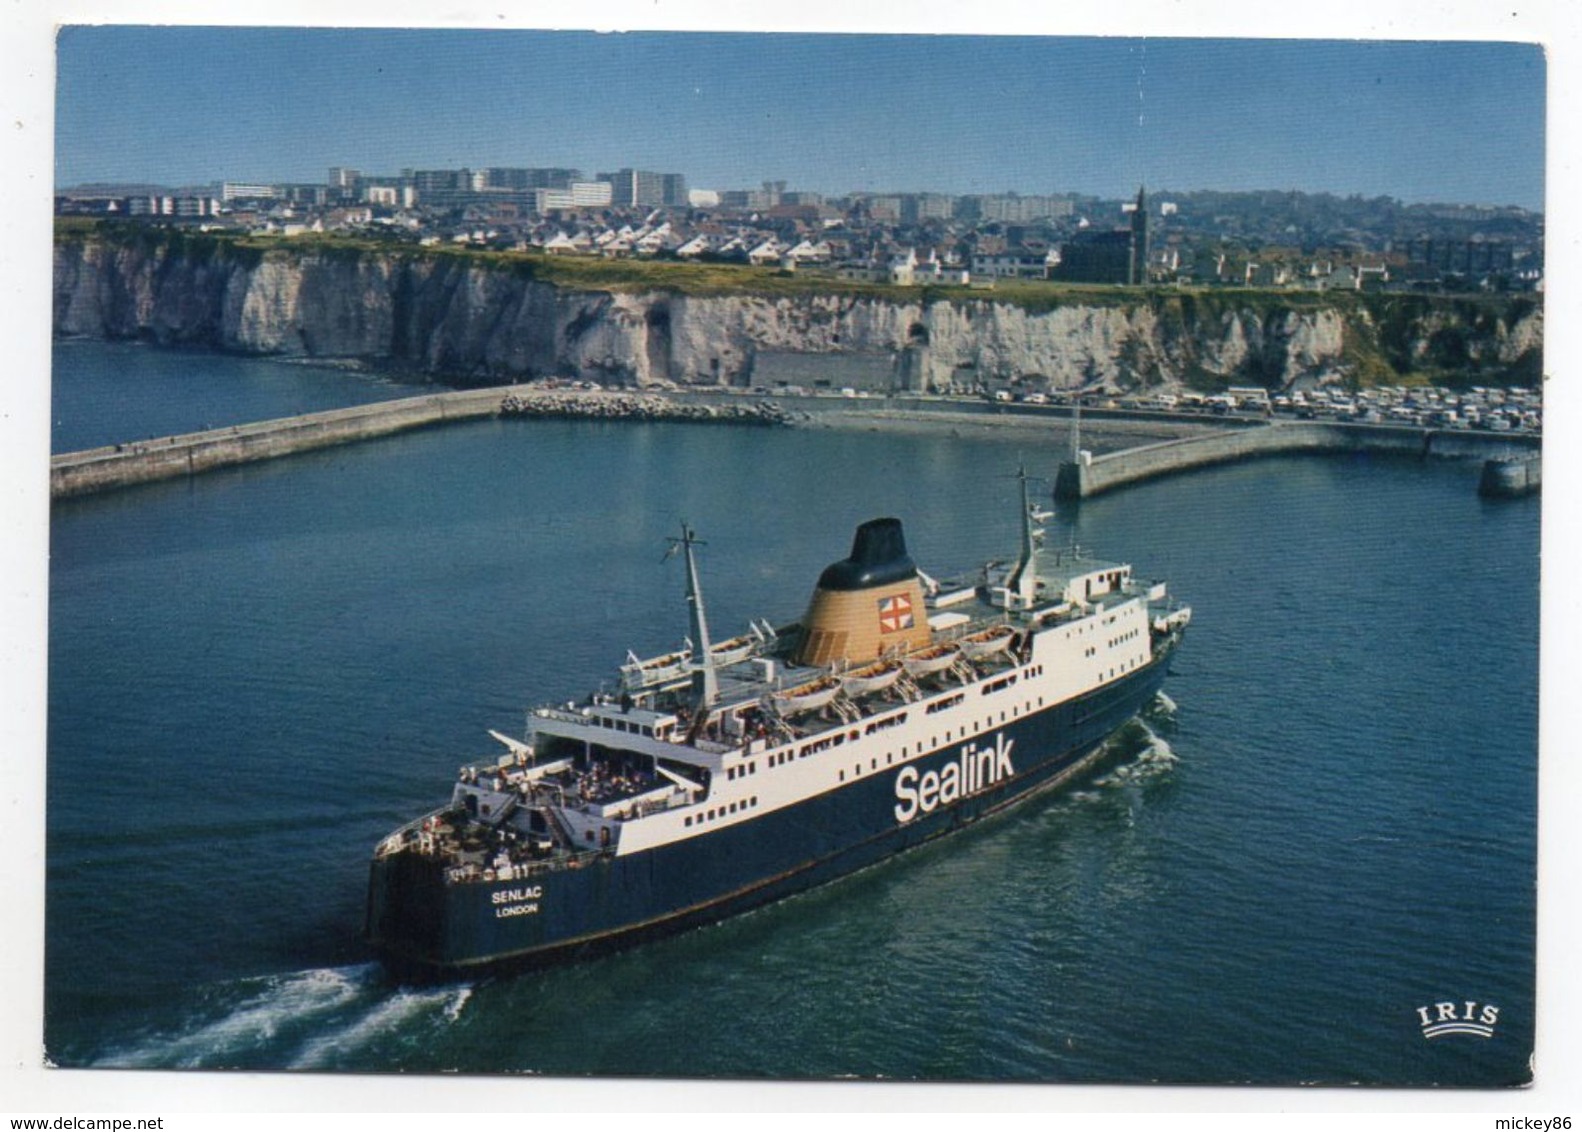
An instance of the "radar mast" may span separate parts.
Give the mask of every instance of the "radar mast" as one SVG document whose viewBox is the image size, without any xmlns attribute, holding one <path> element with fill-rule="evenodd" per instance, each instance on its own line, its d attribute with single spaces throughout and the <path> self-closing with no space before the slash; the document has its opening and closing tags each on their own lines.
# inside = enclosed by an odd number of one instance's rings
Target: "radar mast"
<svg viewBox="0 0 1582 1132">
<path fill-rule="evenodd" d="M 702 545 L 688 524 L 683 520 L 681 538 L 672 538 L 667 558 L 679 549 L 684 553 L 687 572 L 687 597 L 692 633 L 698 651 L 694 659 L 693 689 L 697 699 L 697 709 L 700 716 L 712 708 L 718 698 L 718 681 L 693 546 Z"/>
<path fill-rule="evenodd" d="M 1033 511 L 1028 488 L 1031 477 L 1025 472 L 1025 466 L 1019 466 L 1016 475 L 1020 489 L 1020 511 L 1021 549 L 1017 562 L 1007 579 L 1007 588 L 1013 591 L 1023 608 L 1029 608 L 1035 599 L 1037 579 L 1034 558 L 1036 551 L 1036 538 L 1033 523 Z"/>
</svg>

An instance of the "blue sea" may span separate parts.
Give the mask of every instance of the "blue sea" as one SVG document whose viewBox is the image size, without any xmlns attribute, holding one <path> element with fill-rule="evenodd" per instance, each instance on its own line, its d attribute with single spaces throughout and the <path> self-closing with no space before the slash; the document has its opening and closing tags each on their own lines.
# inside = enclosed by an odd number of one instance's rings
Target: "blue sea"
<svg viewBox="0 0 1582 1132">
<path fill-rule="evenodd" d="M 55 504 L 51 515 L 45 1049 L 58 1066 L 506 1073 L 619 1076 L 1498 1086 L 1526 1081 L 1533 1044 L 1538 682 L 1539 501 L 1479 499 L 1476 465 L 1360 456 L 1280 458 L 1179 475 L 1062 509 L 1047 533 L 1166 579 L 1196 613 L 1161 702 L 1116 741 L 1113 759 L 1088 781 L 849 879 L 721 924 L 575 966 L 475 983 L 408 988 L 386 978 L 359 940 L 368 854 L 382 834 L 445 798 L 456 768 L 494 753 L 487 731 L 521 732 L 526 707 L 595 690 L 625 654 L 664 651 L 686 632 L 682 576 L 661 552 L 683 518 L 708 541 L 699 561 L 716 632 L 799 615 L 822 566 L 847 554 L 854 525 L 879 514 L 902 517 L 914 558 L 936 577 L 1016 549 L 1016 463 L 1052 478 L 1066 437 L 1041 442 L 882 432 L 512 420 L 457 425 Z M 57 347 L 55 446 L 73 448 L 396 394 L 373 378 L 271 362 L 72 342 Z M 1498 1007 L 1494 1036 L 1424 1037 L 1419 1009 L 1443 1002 Z M 102 411 L 110 389 L 127 409 Z"/>
</svg>

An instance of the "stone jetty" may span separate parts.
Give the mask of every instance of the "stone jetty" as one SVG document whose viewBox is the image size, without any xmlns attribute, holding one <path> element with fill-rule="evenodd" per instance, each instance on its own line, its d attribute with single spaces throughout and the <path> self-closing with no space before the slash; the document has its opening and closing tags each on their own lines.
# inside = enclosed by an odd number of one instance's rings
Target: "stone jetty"
<svg viewBox="0 0 1582 1132">
<path fill-rule="evenodd" d="M 749 400 L 727 403 L 681 400 L 658 393 L 545 389 L 530 389 L 507 394 L 500 406 L 500 415 L 553 419 L 597 419 L 680 422 L 713 422 L 773 426 L 790 424 L 793 415 L 769 400 Z"/>
</svg>

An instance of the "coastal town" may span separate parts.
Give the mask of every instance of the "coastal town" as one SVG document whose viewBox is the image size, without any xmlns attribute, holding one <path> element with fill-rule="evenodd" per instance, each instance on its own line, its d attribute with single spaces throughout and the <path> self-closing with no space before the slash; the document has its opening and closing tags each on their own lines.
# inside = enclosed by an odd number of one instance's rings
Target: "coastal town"
<svg viewBox="0 0 1582 1132">
<path fill-rule="evenodd" d="M 94 183 L 56 190 L 55 213 L 233 233 L 295 237 L 338 234 L 427 247 L 442 245 L 565 256 L 723 263 L 895 286 L 938 284 L 992 288 L 1005 281 L 1261 288 L 1288 291 L 1519 292 L 1543 289 L 1543 215 L 1514 206 L 1436 205 L 1297 192 L 1174 192 L 1140 189 L 1131 200 L 1109 200 L 1076 194 L 858 192 L 836 197 L 768 180 L 751 189 L 691 189 L 685 174 L 628 168 L 591 175 L 575 168 L 509 167 L 408 170 L 390 176 L 334 166 L 321 183 L 220 181 L 198 187 Z"/>
</svg>

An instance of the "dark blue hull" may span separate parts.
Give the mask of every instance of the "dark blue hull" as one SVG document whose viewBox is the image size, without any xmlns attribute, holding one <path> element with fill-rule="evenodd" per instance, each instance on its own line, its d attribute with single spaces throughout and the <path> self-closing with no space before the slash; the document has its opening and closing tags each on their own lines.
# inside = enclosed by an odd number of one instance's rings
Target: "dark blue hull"
<svg viewBox="0 0 1582 1132">
<path fill-rule="evenodd" d="M 1002 740 L 1014 744 L 1014 773 L 926 812 L 897 791 L 898 777 L 911 767 L 913 778 L 957 761 L 962 745 L 956 743 L 902 766 L 865 774 L 832 791 L 737 825 L 644 852 L 590 857 L 579 867 L 548 872 L 526 880 L 446 885 L 436 864 L 408 852 L 374 861 L 370 881 L 367 935 L 388 965 L 403 973 L 434 976 L 553 962 L 714 921 L 844 876 L 990 815 L 1061 781 L 1084 764 L 1157 693 L 1165 677 L 1170 649 L 1167 645 L 1148 665 L 1099 690 L 1005 724 L 972 740 L 980 749 Z"/>
</svg>

